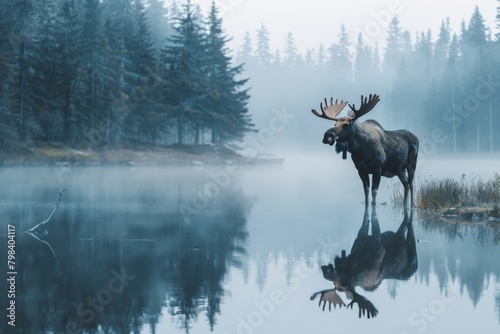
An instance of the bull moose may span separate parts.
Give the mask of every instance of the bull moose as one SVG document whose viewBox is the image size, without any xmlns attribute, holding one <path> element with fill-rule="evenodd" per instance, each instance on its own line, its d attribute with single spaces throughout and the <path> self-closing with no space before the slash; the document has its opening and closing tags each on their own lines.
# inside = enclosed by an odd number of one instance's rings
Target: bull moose
<svg viewBox="0 0 500 334">
<path fill-rule="evenodd" d="M 376 203 L 376 198 L 380 182 L 382 176 L 391 178 L 397 175 L 404 187 L 404 206 L 407 207 L 408 193 L 410 192 L 412 208 L 414 204 L 413 195 L 413 183 L 417 161 L 419 142 L 417 137 L 409 131 L 405 130 L 387 131 L 375 120 L 368 120 L 360 124 L 356 122 L 360 117 L 371 111 L 380 100 L 379 96 L 371 93 L 368 98 L 361 96 L 361 103 L 359 109 L 355 109 L 355 104 L 349 105 L 351 110 L 347 116 L 337 118 L 337 116 L 349 102 L 334 102 L 332 97 L 329 105 L 325 97 L 325 106 L 320 102 L 321 114 L 312 108 L 313 114 L 321 118 L 335 121 L 336 125 L 326 131 L 323 138 L 323 143 L 331 145 L 335 143 L 337 153 L 343 152 L 343 159 L 346 159 L 347 152 L 349 152 L 364 186 L 365 206 L 369 200 L 370 180 L 368 175 L 372 173 L 372 204 Z"/>
<path fill-rule="evenodd" d="M 320 294 L 319 304 L 324 310 L 328 302 L 330 311 L 332 305 L 336 308 L 346 305 L 337 292 L 345 292 L 347 297 L 352 300 L 347 306 L 352 308 L 355 302 L 359 307 L 359 316 L 375 317 L 378 313 L 377 308 L 368 299 L 354 291 L 358 286 L 367 291 L 375 291 L 384 279 L 408 280 L 416 271 L 418 266 L 415 237 L 413 227 L 413 209 L 408 216 L 405 210 L 404 220 L 396 232 L 389 231 L 381 233 L 375 206 L 372 206 L 371 222 L 372 234 L 368 235 L 370 222 L 368 211 L 368 207 L 366 207 L 361 227 L 351 249 L 351 253 L 347 257 L 344 249 L 341 256 L 335 256 L 334 264 L 325 265 L 321 267 L 324 279 L 334 283 L 334 289 L 321 290 L 313 294 L 309 299 L 313 300 Z"/>
</svg>

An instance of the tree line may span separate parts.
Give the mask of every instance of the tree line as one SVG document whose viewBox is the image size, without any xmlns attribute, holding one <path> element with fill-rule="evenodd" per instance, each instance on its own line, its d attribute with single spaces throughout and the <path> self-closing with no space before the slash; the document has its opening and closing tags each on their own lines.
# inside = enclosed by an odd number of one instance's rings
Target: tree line
<svg viewBox="0 0 500 334">
<path fill-rule="evenodd" d="M 270 110 L 286 101 L 289 109 L 294 109 L 295 114 L 306 115 L 312 107 L 318 107 L 323 97 L 351 98 L 358 103 L 359 94 L 379 93 L 383 101 L 369 116 L 381 121 L 387 129 L 404 127 L 415 131 L 429 150 L 456 152 L 500 152 L 500 136 L 497 131 L 500 126 L 500 30 L 500 1 L 497 17 L 496 35 L 486 24 L 477 6 L 469 20 L 463 20 L 460 31 L 452 31 L 449 19 L 444 19 L 438 32 L 434 34 L 431 30 L 411 33 L 404 28 L 398 17 L 394 17 L 388 25 L 386 44 L 383 49 L 369 43 L 361 33 L 352 41 L 347 27 L 341 24 L 336 41 L 328 47 L 322 44 L 303 53 L 299 52 L 291 32 L 285 37 L 280 51 L 273 52 L 270 47 L 270 34 L 264 23 L 254 34 L 247 32 L 238 51 L 237 60 L 244 63 L 252 80 L 252 98 L 250 105 L 252 110 Z M 290 146 L 302 144 L 304 136 L 318 136 L 316 129 L 310 130 L 302 123 L 290 132 L 290 137 L 286 139 Z M 280 84 L 270 87 L 269 75 L 279 78 Z M 296 135 L 299 131 L 302 135 L 299 141 Z M 274 94 L 269 97 L 270 88 Z"/>
<path fill-rule="evenodd" d="M 37 141 L 59 142 L 87 148 L 133 141 L 151 144 L 213 144 L 221 147 L 238 140 L 253 127 L 247 106 L 249 95 L 245 87 L 246 79 L 241 79 L 242 65 L 234 66 L 227 44 L 229 38 L 223 30 L 218 8 L 213 3 L 205 19 L 199 8 L 188 0 L 181 5 L 171 0 L 166 7 L 161 0 L 15 0 L 0 2 L 0 75 L 2 79 L 0 86 L 0 147 L 12 143 L 20 143 L 30 146 Z"/>
</svg>

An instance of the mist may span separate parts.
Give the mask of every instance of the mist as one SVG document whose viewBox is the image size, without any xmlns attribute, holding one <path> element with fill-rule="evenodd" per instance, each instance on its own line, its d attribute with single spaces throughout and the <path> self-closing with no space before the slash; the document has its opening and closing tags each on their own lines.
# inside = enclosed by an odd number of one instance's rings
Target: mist
<svg viewBox="0 0 500 334">
<path fill-rule="evenodd" d="M 0 299 L 1 333 L 211 333 L 330 333 L 334 330 L 361 332 L 432 333 L 475 331 L 497 334 L 500 323 L 500 263 L 497 259 L 500 239 L 500 178 L 498 167 L 500 139 L 500 1 L 480 0 L 478 5 L 424 1 L 404 2 L 404 12 L 399 1 L 325 1 L 181 0 L 30 0 L 0 2 L 0 216 L 0 270 L 10 277 L 0 281 Z M 420 144 L 417 165 L 414 141 L 397 145 L 415 136 L 392 136 L 392 164 L 400 158 L 396 177 L 382 177 L 379 188 L 370 194 L 363 173 L 381 176 L 381 165 L 358 170 L 349 159 L 345 162 L 332 146 L 323 144 L 324 132 L 335 124 L 312 114 L 325 99 L 342 100 L 360 107 L 360 96 L 379 95 L 381 100 L 355 123 L 375 119 L 386 130 L 406 129 L 417 135 Z M 406 178 L 415 167 L 415 205 L 402 201 Z M 497 8 L 496 21 L 490 8 Z"/>
<path fill-rule="evenodd" d="M 353 40 L 347 26 L 339 26 L 336 41 L 331 45 L 321 44 L 316 48 L 303 51 L 298 49 L 292 32 L 283 39 L 284 48 L 275 52 L 265 49 L 273 32 L 268 31 L 264 22 L 256 34 L 248 34 L 239 50 L 237 59 L 245 64 L 250 81 L 252 98 L 249 105 L 258 127 L 268 128 L 273 109 L 283 109 L 295 116 L 285 130 L 276 134 L 276 152 L 320 150 L 322 134 L 332 124 L 311 115 L 310 108 L 319 109 L 319 105 L 325 97 L 348 101 L 359 106 L 360 95 L 379 94 L 382 100 L 364 119 L 375 119 L 387 130 L 408 129 L 417 135 L 428 154 L 474 154 L 497 153 L 499 149 L 500 139 L 495 130 L 500 124 L 500 117 L 498 111 L 500 79 L 498 68 L 498 36 L 493 35 L 494 27 L 488 27 L 478 7 L 469 17 L 464 18 L 461 29 L 457 31 L 451 29 L 449 19 L 444 18 L 438 30 L 409 31 L 398 17 L 393 17 L 389 24 L 385 46 L 371 45 L 365 34 L 361 33 Z"/>
</svg>

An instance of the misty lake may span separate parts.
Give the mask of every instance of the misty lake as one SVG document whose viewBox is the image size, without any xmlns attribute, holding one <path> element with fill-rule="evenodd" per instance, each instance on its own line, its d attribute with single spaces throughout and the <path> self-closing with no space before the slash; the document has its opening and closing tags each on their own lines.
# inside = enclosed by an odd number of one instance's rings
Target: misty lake
<svg viewBox="0 0 500 334">
<path fill-rule="evenodd" d="M 466 333 L 470 332 L 495 333 L 500 332 L 500 286 L 499 233 L 483 224 L 467 225 L 457 224 L 439 225 L 416 212 L 410 222 L 404 220 L 402 208 L 394 208 L 391 202 L 391 187 L 402 187 L 395 179 L 382 179 L 375 216 L 370 207 L 365 217 L 362 185 L 351 163 L 342 161 L 339 156 L 322 157 L 312 156 L 289 156 L 283 166 L 228 166 L 172 168 L 148 167 L 111 167 L 89 168 L 49 167 L 0 169 L 0 246 L 2 279 L 0 285 L 2 317 L 0 333 L 208 333 L 232 334 L 271 333 L 330 333 L 342 331 L 357 333 Z M 413 225 L 414 236 L 406 235 L 405 254 L 412 257 L 411 265 L 403 272 L 365 278 L 373 283 L 368 289 L 357 286 L 355 292 L 379 311 L 375 318 L 359 317 L 358 303 L 352 309 L 317 306 L 320 296 L 311 301 L 312 294 L 335 286 L 323 277 L 321 266 L 331 264 L 345 250 L 347 256 L 355 249 L 360 258 L 358 265 L 348 270 L 362 272 L 361 259 L 384 258 L 383 265 L 391 268 L 402 257 L 395 246 L 382 251 L 371 244 L 364 248 L 358 233 L 366 217 L 373 223 L 378 218 L 381 233 L 398 230 L 403 223 Z M 478 176 L 489 179 L 496 170 L 493 161 L 440 160 L 423 162 L 417 169 L 418 178 L 451 176 L 457 178 Z M 8 268 L 7 253 L 10 239 L 15 241 L 14 268 Z M 49 218 L 59 200 L 59 189 L 64 189 L 59 206 L 50 220 L 29 233 L 24 233 Z M 349 305 L 348 294 L 339 291 L 338 295 Z M 15 312 L 9 311 L 11 300 L 15 300 Z M 13 314 L 15 318 L 15 327 L 8 324 Z M 14 288 L 15 298 L 5 297 Z"/>
</svg>

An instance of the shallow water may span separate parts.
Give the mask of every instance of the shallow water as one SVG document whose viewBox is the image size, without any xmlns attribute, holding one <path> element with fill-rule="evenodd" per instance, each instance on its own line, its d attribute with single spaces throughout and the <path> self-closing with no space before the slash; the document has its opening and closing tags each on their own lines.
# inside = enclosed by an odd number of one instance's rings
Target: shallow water
<svg viewBox="0 0 500 334">
<path fill-rule="evenodd" d="M 481 226 L 439 225 L 416 214 L 413 218 L 414 240 L 405 233 L 406 243 L 383 248 L 376 238 L 357 237 L 365 216 L 361 183 L 351 165 L 335 157 L 296 156 L 288 158 L 284 166 L 255 167 L 171 168 L 70 168 L 64 167 L 0 169 L 0 215 L 1 272 L 7 273 L 8 224 L 15 227 L 15 328 L 4 322 L 9 311 L 2 311 L 1 329 L 7 333 L 209 333 L 330 333 L 339 330 L 356 332 L 419 333 L 469 332 L 480 328 L 482 333 L 497 333 L 500 329 L 500 270 L 498 232 Z M 352 290 L 369 301 L 378 311 L 376 318 L 358 317 L 358 305 L 323 310 L 309 297 L 317 291 L 334 288 L 333 283 L 323 278 L 321 266 L 333 263 L 343 250 L 352 255 L 349 269 L 353 275 L 365 272 L 365 280 L 350 280 Z M 491 177 L 495 171 L 492 163 L 473 161 L 432 160 L 419 165 L 419 177 Z M 381 232 L 396 232 L 404 220 L 401 208 L 393 208 L 390 202 L 390 187 L 399 186 L 394 180 L 383 179 L 375 218 L 370 207 L 366 215 L 372 222 L 378 218 Z M 414 265 L 400 271 L 396 264 L 414 251 Z M 41 225 L 30 234 L 24 232 L 49 218 L 63 189 L 60 205 L 49 222 Z M 1 296 L 7 295 L 10 285 L 4 279 L 0 283 Z M 1 309 L 6 310 L 11 299 L 0 298 Z M 338 291 L 338 295 L 348 305 L 348 294 Z M 368 292 L 360 286 L 369 281 L 372 285 Z M 386 259 L 378 266 L 375 259 Z"/>
</svg>

